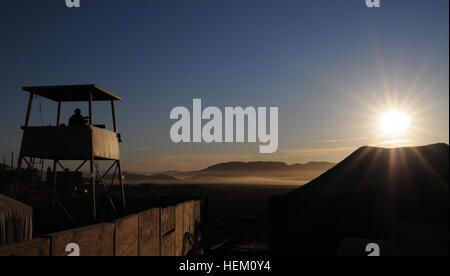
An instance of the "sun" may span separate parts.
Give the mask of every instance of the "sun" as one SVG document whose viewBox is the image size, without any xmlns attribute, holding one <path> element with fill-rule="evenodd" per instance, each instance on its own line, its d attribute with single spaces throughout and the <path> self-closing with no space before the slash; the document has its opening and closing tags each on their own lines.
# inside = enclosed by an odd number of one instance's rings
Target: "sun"
<svg viewBox="0 0 450 276">
<path fill-rule="evenodd" d="M 398 138 L 407 134 L 411 124 L 411 116 L 405 112 L 400 110 L 392 110 L 382 114 L 380 121 L 380 128 L 382 136 L 388 136 L 394 138 Z"/>
</svg>

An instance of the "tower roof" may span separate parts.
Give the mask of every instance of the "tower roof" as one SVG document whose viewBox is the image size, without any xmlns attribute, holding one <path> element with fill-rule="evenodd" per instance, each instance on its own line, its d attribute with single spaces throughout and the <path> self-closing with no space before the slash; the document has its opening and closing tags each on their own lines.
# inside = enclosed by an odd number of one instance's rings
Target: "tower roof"
<svg viewBox="0 0 450 276">
<path fill-rule="evenodd" d="M 89 96 L 92 92 L 92 101 L 100 101 L 121 100 L 121 98 L 113 93 L 94 84 L 88 84 L 86 85 L 72 85 L 50 86 L 43 86 L 23 87 L 23 90 L 43 97 L 54 101 L 61 102 L 72 102 L 89 101 Z"/>
</svg>

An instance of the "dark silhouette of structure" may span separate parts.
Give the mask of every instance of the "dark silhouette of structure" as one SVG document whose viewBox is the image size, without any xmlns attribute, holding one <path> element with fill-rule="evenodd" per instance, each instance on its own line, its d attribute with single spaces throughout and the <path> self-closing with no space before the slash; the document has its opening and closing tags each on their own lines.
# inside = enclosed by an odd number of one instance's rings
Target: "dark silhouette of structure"
<svg viewBox="0 0 450 276">
<path fill-rule="evenodd" d="M 394 231 L 393 227 L 398 222 L 425 225 L 449 226 L 449 146 L 445 144 L 428 145 L 430 146 L 391 149 L 368 147 L 362 147 L 324 174 L 290 194 L 272 199 L 269 210 L 272 248 L 275 255 L 333 255 L 337 253 L 342 240 L 349 237 L 361 239 L 382 240 L 389 240 Z M 447 243 L 440 244 L 448 247 L 448 232 Z"/>
<path fill-rule="evenodd" d="M 32 87 L 23 87 L 23 90 L 30 93 L 25 122 L 23 128 L 23 138 L 19 156 L 17 173 L 13 189 L 13 194 L 16 198 L 20 177 L 21 167 L 23 162 L 30 164 L 31 160 L 35 158 L 53 160 L 53 167 L 52 171 L 50 193 L 53 204 L 57 203 L 70 216 L 56 196 L 57 186 L 57 166 L 61 167 L 63 171 L 67 171 L 60 162 L 65 160 L 82 161 L 74 173 L 78 172 L 85 164 L 89 162 L 89 177 L 92 200 L 92 217 L 97 218 L 96 189 L 97 184 L 103 184 L 113 209 L 117 209 L 111 197 L 108 186 L 104 183 L 104 178 L 110 171 L 114 169 L 111 186 L 117 174 L 121 188 L 122 206 L 126 206 L 120 158 L 119 141 L 120 136 L 117 131 L 114 101 L 121 101 L 121 98 L 104 89 L 93 84 L 89 85 L 46 86 Z M 36 95 L 55 101 L 58 105 L 56 122 L 56 126 L 43 126 L 37 127 L 29 126 L 30 117 L 33 99 Z M 92 106 L 94 101 L 110 101 L 113 124 L 113 131 L 104 129 L 104 127 L 93 125 L 93 110 Z M 63 102 L 89 102 L 89 124 L 84 124 L 85 120 L 78 111 L 70 121 L 68 127 L 61 124 L 61 110 Z M 114 161 L 105 174 L 100 174 L 98 162 L 107 160 Z"/>
</svg>

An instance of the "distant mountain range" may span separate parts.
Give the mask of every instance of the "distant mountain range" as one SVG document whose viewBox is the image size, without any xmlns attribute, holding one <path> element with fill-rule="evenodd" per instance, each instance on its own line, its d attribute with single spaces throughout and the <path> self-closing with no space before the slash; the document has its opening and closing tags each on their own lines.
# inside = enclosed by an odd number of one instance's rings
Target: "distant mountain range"
<svg viewBox="0 0 450 276">
<path fill-rule="evenodd" d="M 160 173 L 162 174 L 154 174 L 149 176 L 148 179 L 158 181 L 179 181 L 179 179 L 171 175 Z"/>
<path fill-rule="evenodd" d="M 174 176 L 167 174 L 161 173 L 149 175 L 139 174 L 137 173 L 126 172 L 122 173 L 124 174 L 126 180 L 133 180 L 138 181 L 136 180 L 147 181 L 153 181 L 151 180 L 158 181 L 178 181 L 179 179 Z"/>
<path fill-rule="evenodd" d="M 285 176 L 302 175 L 306 173 L 321 171 L 323 172 L 329 169 L 335 165 L 334 163 L 322 162 L 311 162 L 304 164 L 298 164 L 288 165 L 282 162 L 229 162 L 227 163 L 222 163 L 211 166 L 198 172 L 196 177 L 230 177 L 253 176 Z"/>
<path fill-rule="evenodd" d="M 270 206 L 271 242 L 275 254 L 312 255 L 336 254 L 341 239 L 348 237 L 353 237 L 383 240 L 389 239 L 393 223 L 399 221 L 421 224 L 449 225 L 449 146 L 445 144 L 435 144 L 430 146 L 390 149 L 367 147 L 360 148 L 343 161 L 309 183 L 288 195 L 273 199 Z"/>
<path fill-rule="evenodd" d="M 298 164 L 288 165 L 282 162 L 228 162 L 226 163 L 219 163 L 198 171 L 168 171 L 151 175 L 128 172 L 124 172 L 125 178 L 128 180 L 140 181 L 138 180 L 171 181 L 177 181 L 185 179 L 191 180 L 200 179 L 211 177 L 229 178 L 234 177 L 287 177 L 307 179 L 311 179 L 319 175 L 334 166 L 334 163 L 324 162 L 311 162 L 304 164 Z"/>
</svg>

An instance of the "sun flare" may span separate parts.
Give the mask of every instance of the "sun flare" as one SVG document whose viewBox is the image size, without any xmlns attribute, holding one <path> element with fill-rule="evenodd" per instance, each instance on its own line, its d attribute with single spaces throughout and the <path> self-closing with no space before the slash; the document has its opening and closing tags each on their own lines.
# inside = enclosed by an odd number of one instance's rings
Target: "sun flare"
<svg viewBox="0 0 450 276">
<path fill-rule="evenodd" d="M 381 131 L 384 136 L 389 136 L 395 138 L 405 135 L 408 131 L 410 127 L 411 123 L 411 117 L 406 113 L 400 110 L 394 110 L 386 113 L 382 115 L 380 122 L 380 127 Z"/>
</svg>

